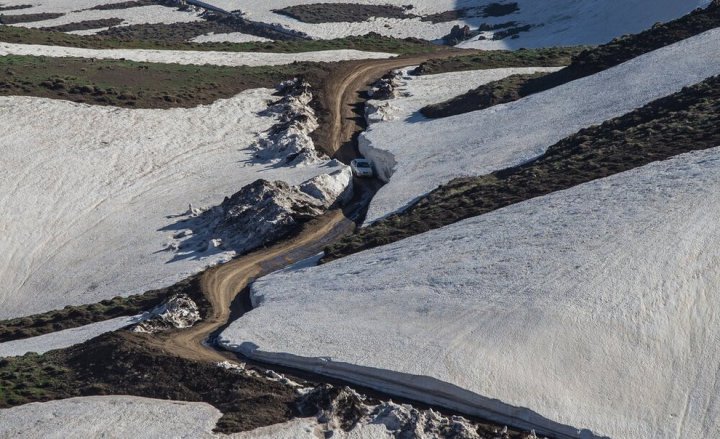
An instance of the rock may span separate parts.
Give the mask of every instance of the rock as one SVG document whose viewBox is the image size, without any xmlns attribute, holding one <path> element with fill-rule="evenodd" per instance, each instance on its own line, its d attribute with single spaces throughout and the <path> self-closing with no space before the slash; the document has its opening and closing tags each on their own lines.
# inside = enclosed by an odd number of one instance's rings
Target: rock
<svg viewBox="0 0 720 439">
<path fill-rule="evenodd" d="M 172 297 L 156 307 L 144 316 L 144 320 L 130 329 L 134 332 L 151 333 L 155 333 L 173 329 L 187 328 L 192 326 L 201 319 L 199 309 L 196 303 L 188 296 L 184 294 L 180 294 Z"/>
</svg>

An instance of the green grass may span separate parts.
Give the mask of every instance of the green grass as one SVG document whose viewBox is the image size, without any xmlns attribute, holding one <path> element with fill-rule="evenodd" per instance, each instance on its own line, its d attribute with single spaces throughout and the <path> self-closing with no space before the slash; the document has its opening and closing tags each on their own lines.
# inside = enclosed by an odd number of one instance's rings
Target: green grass
<svg viewBox="0 0 720 439">
<path fill-rule="evenodd" d="M 414 74 L 421 75 L 437 74 L 442 73 L 508 67 L 535 67 L 539 66 L 552 67 L 559 67 L 568 65 L 574 56 L 587 49 L 585 45 L 575 47 L 564 47 L 540 49 L 523 49 L 516 51 L 487 51 L 469 55 L 464 55 L 443 59 L 431 60 L 421 64 L 414 72 Z"/>
<path fill-rule="evenodd" d="M 124 39 L 113 37 L 72 35 L 60 32 L 0 25 L 0 41 L 9 43 L 53 45 L 82 48 L 103 49 L 145 49 L 250 52 L 294 53 L 341 49 L 353 49 L 367 51 L 380 51 L 401 54 L 410 54 L 429 53 L 443 48 L 426 41 L 415 39 L 399 39 L 373 34 L 328 40 L 295 40 L 268 42 L 225 43 L 199 43 L 168 41 L 150 38 L 144 39 Z"/>
<path fill-rule="evenodd" d="M 280 81 L 299 75 L 307 75 L 312 78 L 325 72 L 328 67 L 315 63 L 297 63 L 283 66 L 235 67 L 209 66 L 192 66 L 173 64 L 142 63 L 118 60 L 98 60 L 79 58 L 54 58 L 30 56 L 0 56 L 0 95 L 21 95 L 61 99 L 84 103 L 132 108 L 156 108 L 189 107 L 212 103 L 218 99 L 231 97 L 244 90 L 261 87 L 272 87 Z"/>
</svg>

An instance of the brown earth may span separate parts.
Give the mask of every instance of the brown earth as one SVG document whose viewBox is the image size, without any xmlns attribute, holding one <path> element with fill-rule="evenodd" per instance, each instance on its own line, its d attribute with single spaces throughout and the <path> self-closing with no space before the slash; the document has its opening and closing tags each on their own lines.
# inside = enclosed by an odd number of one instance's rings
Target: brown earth
<svg viewBox="0 0 720 439">
<path fill-rule="evenodd" d="M 7 15 L 0 14 L 0 24 L 8 25 L 22 23 L 27 23 L 39 21 L 49 20 L 61 17 L 66 14 L 60 13 L 37 13 L 35 14 L 29 14 Z"/>
</svg>

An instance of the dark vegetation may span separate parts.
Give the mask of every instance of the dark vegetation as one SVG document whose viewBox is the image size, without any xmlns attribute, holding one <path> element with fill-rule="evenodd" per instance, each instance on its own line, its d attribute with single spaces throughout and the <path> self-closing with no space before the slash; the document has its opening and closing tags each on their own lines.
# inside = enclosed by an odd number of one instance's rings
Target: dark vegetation
<svg viewBox="0 0 720 439">
<path fill-rule="evenodd" d="M 68 32 L 82 30 L 95 29 L 116 26 L 122 24 L 125 20 L 118 18 L 108 18 L 104 19 L 90 20 L 71 23 L 50 27 L 41 28 L 44 30 L 60 32 Z"/>
<path fill-rule="evenodd" d="M 316 4 L 307 4 L 290 6 L 282 9 L 274 10 L 273 12 L 293 18 L 302 22 L 314 24 L 337 22 L 364 22 L 374 17 L 385 18 L 411 18 L 415 16 L 407 13 L 408 8 L 390 5 L 374 5 L 345 3 L 341 4 L 333 3 L 318 3 Z"/>
<path fill-rule="evenodd" d="M 147 311 L 160 304 L 166 299 L 179 294 L 186 294 L 195 301 L 200 309 L 201 316 L 205 316 L 209 309 L 209 304 L 201 292 L 199 284 L 199 276 L 194 276 L 169 287 L 146 292 L 142 294 L 125 297 L 117 297 L 94 304 L 74 306 L 67 306 L 63 309 L 9 320 L 0 321 L 0 343 L 27 338 L 82 326 L 123 316 L 131 316 Z"/>
<path fill-rule="evenodd" d="M 488 51 L 467 55 L 427 61 L 414 70 L 411 74 L 420 75 L 426 75 L 462 71 L 497 68 L 512 67 L 555 66 L 563 66 L 568 64 L 573 56 L 581 52 L 585 47 L 579 46 L 577 47 L 564 47 L 540 49 L 523 49 L 516 51 Z"/>
<path fill-rule="evenodd" d="M 318 82 L 327 72 L 332 64 L 298 63 L 281 66 L 238 67 L 204 66 L 187 66 L 176 64 L 139 63 L 127 61 L 74 58 L 51 58 L 27 56 L 0 56 L 0 95 L 16 95 L 44 97 L 98 105 L 108 105 L 130 108 L 153 108 L 194 107 L 201 104 L 210 104 L 218 99 L 231 97 L 244 90 L 261 87 L 272 87 L 281 81 L 301 74 Z"/>
<path fill-rule="evenodd" d="M 383 245 L 527 200 L 632 169 L 687 152 L 717 147 L 720 143 L 720 75 L 656 101 L 623 116 L 583 130 L 551 146 L 543 156 L 525 165 L 496 172 L 485 176 L 456 179 L 436 189 L 402 213 L 393 215 L 359 231 L 326 249 L 325 262 L 343 257 L 367 249 Z"/>
<path fill-rule="evenodd" d="M 86 10 L 115 10 L 128 9 L 138 7 L 156 5 L 159 3 L 155 0 L 132 0 L 118 3 L 104 4 L 98 5 Z"/>
<path fill-rule="evenodd" d="M 4 15 L 0 13 L 0 24 L 5 25 L 9 25 L 23 23 L 27 23 L 39 21 L 49 20 L 61 17 L 65 14 L 61 13 L 36 13 L 34 14 Z"/>
<path fill-rule="evenodd" d="M 424 16 L 420 19 L 427 22 L 440 23 L 454 21 L 470 18 L 479 18 L 498 17 L 508 15 L 513 13 L 519 11 L 519 7 L 516 2 L 503 4 L 499 3 L 492 3 L 483 7 L 467 8 L 462 8 Z"/>
<path fill-rule="evenodd" d="M 484 85 L 463 95 L 442 103 L 425 107 L 420 111 L 428 117 L 445 117 L 487 108 L 497 104 L 510 102 L 605 70 L 642 55 L 720 26 L 720 0 L 716 0 L 705 9 L 698 9 L 687 15 L 671 22 L 656 25 L 652 28 L 639 34 L 621 37 L 599 47 L 586 50 L 576 55 L 565 69 L 545 75 L 520 78 L 505 79 Z M 502 96 L 497 93 L 498 88 L 503 90 Z M 513 89 L 508 89 L 511 84 Z"/>
<path fill-rule="evenodd" d="M 5 11 L 18 10 L 31 8 L 34 6 L 29 4 L 10 6 L 2 6 L 0 3 L 0 11 Z"/>
<path fill-rule="evenodd" d="M 269 42 L 225 43 L 192 43 L 181 39 L 189 33 L 196 36 L 216 30 L 209 28 L 198 34 L 194 31 L 188 31 L 183 23 L 163 26 L 149 25 L 129 26 L 110 33 L 112 34 L 82 36 L 44 30 L 0 25 L 0 41 L 11 43 L 53 45 L 97 49 L 159 49 L 243 52 L 297 53 L 323 50 L 348 49 L 371 51 L 382 51 L 400 54 L 413 54 L 434 52 L 443 49 L 426 41 L 412 38 L 402 39 L 386 37 L 372 33 L 365 35 L 329 40 L 289 40 Z M 156 29 L 153 33 L 142 29 Z M 202 21 L 195 26 L 206 26 Z"/>
<path fill-rule="evenodd" d="M 536 73 L 534 74 L 523 74 L 513 75 L 503 79 L 495 81 L 444 102 L 427 106 L 420 110 L 421 114 L 429 118 L 438 118 L 461 114 L 476 110 L 480 108 L 488 108 L 502 103 L 511 102 L 521 98 L 519 91 L 520 87 L 530 81 L 546 76 L 548 73 Z"/>
<path fill-rule="evenodd" d="M 49 352 L 41 356 L 36 354 L 0 359 L 0 409 L 33 402 L 38 402 L 82 396 L 105 395 L 127 395 L 184 401 L 205 401 L 224 413 L 216 427 L 217 431 L 226 433 L 243 431 L 287 421 L 294 416 L 296 395 L 290 387 L 258 377 L 251 377 L 218 367 L 211 363 L 187 360 L 169 355 L 151 347 L 148 341 L 153 335 L 116 332 L 103 335 L 88 342 L 66 349 Z"/>
</svg>

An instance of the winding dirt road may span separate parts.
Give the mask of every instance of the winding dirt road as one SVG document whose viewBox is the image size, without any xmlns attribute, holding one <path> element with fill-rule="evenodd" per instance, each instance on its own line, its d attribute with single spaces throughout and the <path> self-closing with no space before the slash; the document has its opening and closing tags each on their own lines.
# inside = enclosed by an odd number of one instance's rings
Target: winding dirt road
<svg viewBox="0 0 720 439">
<path fill-rule="evenodd" d="M 165 336 L 160 336 L 154 341 L 159 349 L 187 359 L 207 361 L 237 360 L 232 354 L 220 351 L 206 344 L 206 340 L 216 331 L 228 322 L 231 312 L 230 307 L 236 296 L 248 286 L 253 280 L 319 253 L 328 245 L 354 230 L 355 224 L 338 208 L 308 223 L 295 237 L 272 246 L 249 254 L 208 270 L 201 277 L 201 287 L 212 308 L 209 316 L 200 323 L 188 329 L 170 332 Z M 449 50 L 438 53 L 379 60 L 364 60 L 341 64 L 323 84 L 319 93 L 322 106 L 328 110 L 329 118 L 317 136 L 322 142 L 318 145 L 328 154 L 346 162 L 356 157 L 354 138 L 365 126 L 353 109 L 363 101 L 361 95 L 369 83 L 394 69 L 419 64 L 430 59 L 444 58 L 472 52 Z M 361 197 L 357 204 L 368 203 L 370 196 Z"/>
</svg>

